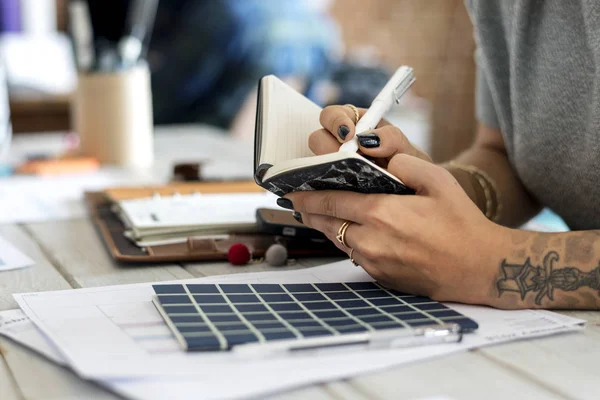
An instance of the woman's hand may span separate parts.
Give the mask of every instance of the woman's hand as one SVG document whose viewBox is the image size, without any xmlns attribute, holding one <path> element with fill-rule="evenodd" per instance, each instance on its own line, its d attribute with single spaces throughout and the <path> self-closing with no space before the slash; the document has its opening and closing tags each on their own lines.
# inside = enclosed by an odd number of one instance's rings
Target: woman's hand
<svg viewBox="0 0 600 400">
<path fill-rule="evenodd" d="M 285 197 L 292 201 L 294 209 L 301 213 L 303 223 L 322 232 L 345 252 L 351 252 L 336 240 L 336 234 L 345 220 L 352 221 L 345 234 L 346 243 L 353 249 L 352 257 L 373 278 L 385 285 L 403 292 L 428 296 L 440 301 L 453 301 L 486 304 L 493 289 L 500 255 L 510 244 L 509 230 L 496 225 L 485 218 L 448 171 L 411 155 L 397 154 L 389 160 L 388 170 L 416 191 L 416 195 L 395 195 L 363 194 L 339 191 L 312 191 L 291 193 Z M 346 119 L 337 124 L 349 123 Z"/>
<path fill-rule="evenodd" d="M 397 154 L 407 154 L 431 162 L 431 158 L 427 154 L 410 143 L 400 129 L 382 120 L 376 129 L 358 135 L 359 151 L 365 155 L 374 159 L 379 166 L 386 168 L 391 158 Z M 309 139 L 309 147 L 317 155 L 337 152 L 341 144 L 351 139 L 355 134 L 355 113 L 349 106 L 330 106 L 321 111 L 320 122 L 324 129 L 313 132 Z M 367 111 L 364 109 L 358 109 L 361 117 Z"/>
</svg>

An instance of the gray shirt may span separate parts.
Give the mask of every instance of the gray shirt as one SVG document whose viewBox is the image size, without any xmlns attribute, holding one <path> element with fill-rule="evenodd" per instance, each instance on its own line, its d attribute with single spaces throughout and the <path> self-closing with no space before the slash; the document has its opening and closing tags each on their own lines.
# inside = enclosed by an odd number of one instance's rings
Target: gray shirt
<svg viewBox="0 0 600 400">
<path fill-rule="evenodd" d="M 600 0 L 465 0 L 475 27 L 477 47 L 476 59 L 478 66 L 477 89 L 477 119 L 487 126 L 501 129 L 511 163 L 528 191 L 543 205 L 549 207 L 562 217 L 572 230 L 600 229 Z"/>
</svg>

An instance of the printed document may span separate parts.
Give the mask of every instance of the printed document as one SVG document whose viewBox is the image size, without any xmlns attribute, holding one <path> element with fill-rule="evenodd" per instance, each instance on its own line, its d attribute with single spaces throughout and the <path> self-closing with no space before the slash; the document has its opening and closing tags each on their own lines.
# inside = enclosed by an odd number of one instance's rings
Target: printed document
<svg viewBox="0 0 600 400">
<path fill-rule="evenodd" d="M 475 306 L 446 304 L 478 322 L 480 327 L 476 333 L 466 334 L 462 343 L 438 345 L 409 349 L 368 350 L 336 353 L 326 351 L 319 354 L 287 356 L 276 359 L 245 359 L 240 363 L 239 356 L 228 353 L 184 353 L 150 300 L 154 294 L 150 283 L 141 284 L 15 295 L 20 307 L 52 341 L 75 370 L 85 377 L 97 379 L 152 376 L 194 376 L 198 379 L 218 380 L 219 375 L 230 376 L 232 370 L 243 371 L 255 380 L 261 380 L 254 371 L 270 370 L 268 381 L 284 382 L 286 377 L 292 382 L 306 379 L 327 380 L 347 377 L 416 360 L 495 343 L 580 329 L 584 321 L 549 312 L 528 310 L 507 311 Z M 263 283 L 364 281 L 370 279 L 364 270 L 354 267 L 348 260 L 323 266 L 292 271 L 239 274 L 195 279 L 195 283 Z M 282 375 L 281 379 L 271 379 L 274 373 Z M 284 371 L 296 371 L 287 376 Z"/>
</svg>

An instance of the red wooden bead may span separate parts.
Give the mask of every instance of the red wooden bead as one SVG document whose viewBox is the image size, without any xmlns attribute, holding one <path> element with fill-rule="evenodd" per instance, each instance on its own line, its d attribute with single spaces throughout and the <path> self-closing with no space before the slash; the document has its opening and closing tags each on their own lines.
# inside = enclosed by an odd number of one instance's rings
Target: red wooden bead
<svg viewBox="0 0 600 400">
<path fill-rule="evenodd" d="M 251 255 L 249 250 L 247 246 L 241 243 L 235 243 L 229 248 L 228 253 L 228 259 L 231 264 L 236 265 L 244 265 L 248 263 L 251 259 Z"/>
</svg>

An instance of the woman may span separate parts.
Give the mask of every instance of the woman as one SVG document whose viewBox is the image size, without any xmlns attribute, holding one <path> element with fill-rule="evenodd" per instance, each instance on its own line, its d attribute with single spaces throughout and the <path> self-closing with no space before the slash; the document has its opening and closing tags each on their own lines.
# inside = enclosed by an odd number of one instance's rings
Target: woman
<svg viewBox="0 0 600 400">
<path fill-rule="evenodd" d="M 477 47 L 477 114 L 479 125 L 474 144 L 448 165 L 434 165 L 428 155 L 411 145 L 398 128 L 383 122 L 373 131 L 359 136 L 360 150 L 417 191 L 415 196 L 372 195 L 344 192 L 298 192 L 287 196 L 304 223 L 325 233 L 373 277 L 384 284 L 402 291 L 429 296 L 437 300 L 481 304 L 502 308 L 563 308 L 596 309 L 600 307 L 600 47 L 600 3 L 595 0 L 551 1 L 521 0 L 472 0 L 467 2 L 475 28 Z M 317 154 L 332 152 L 354 135 L 355 115 L 350 106 L 332 106 L 321 113 L 322 128 L 310 137 L 310 148 Z M 512 229 L 535 215 L 543 206 L 548 206 L 561 216 L 573 231 L 564 233 L 540 233 Z M 351 222 L 343 234 L 347 248 L 335 238 L 345 221 Z"/>
</svg>

